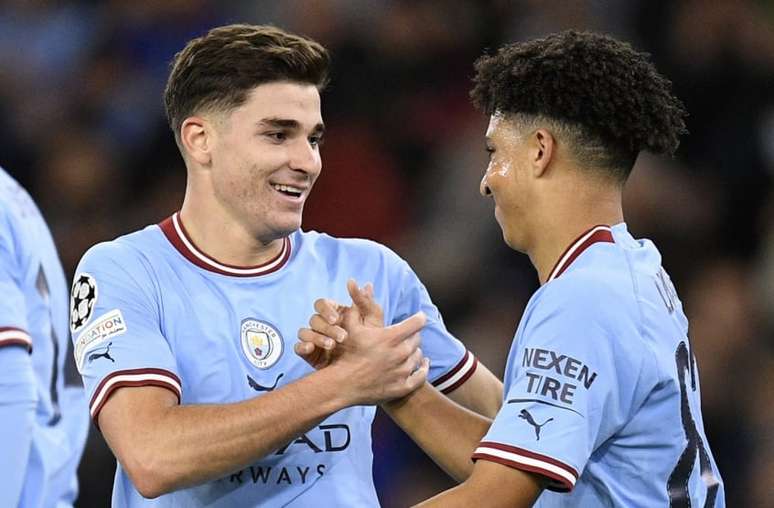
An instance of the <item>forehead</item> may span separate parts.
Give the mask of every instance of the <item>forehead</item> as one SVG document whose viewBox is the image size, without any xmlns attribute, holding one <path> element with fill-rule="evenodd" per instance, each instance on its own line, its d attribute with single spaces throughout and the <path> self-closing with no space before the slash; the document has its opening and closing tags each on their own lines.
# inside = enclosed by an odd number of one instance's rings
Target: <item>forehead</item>
<svg viewBox="0 0 774 508">
<path fill-rule="evenodd" d="M 503 113 L 495 112 L 490 117 L 486 133 L 486 138 L 489 140 L 495 140 L 515 142 L 521 138 L 521 133 L 514 121 L 513 121 Z"/>
<path fill-rule="evenodd" d="M 320 94 L 313 84 L 303 84 L 288 82 L 273 82 L 256 86 L 249 94 L 244 104 L 232 111 L 231 116 L 232 120 L 254 123 L 267 118 L 278 118 L 297 121 L 304 128 L 311 129 L 322 123 Z"/>
</svg>

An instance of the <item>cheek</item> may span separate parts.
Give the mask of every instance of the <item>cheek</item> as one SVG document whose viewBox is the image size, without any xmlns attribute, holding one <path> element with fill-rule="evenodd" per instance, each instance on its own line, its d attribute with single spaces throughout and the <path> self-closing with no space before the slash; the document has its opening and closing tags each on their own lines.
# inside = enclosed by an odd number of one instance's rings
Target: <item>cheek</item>
<svg viewBox="0 0 774 508">
<path fill-rule="evenodd" d="M 506 185 L 505 179 L 500 172 L 498 167 L 491 167 L 486 176 L 486 183 L 491 191 L 493 196 L 496 200 L 500 198 Z"/>
<path fill-rule="evenodd" d="M 504 179 L 506 179 L 510 177 L 512 170 L 512 164 L 508 161 L 499 161 L 498 163 L 492 166 L 491 171 L 492 174 Z"/>
</svg>

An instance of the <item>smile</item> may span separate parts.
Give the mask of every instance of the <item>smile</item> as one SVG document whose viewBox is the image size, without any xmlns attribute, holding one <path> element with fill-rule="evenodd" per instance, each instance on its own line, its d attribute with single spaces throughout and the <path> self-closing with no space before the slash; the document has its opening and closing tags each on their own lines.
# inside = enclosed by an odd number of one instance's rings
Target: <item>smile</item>
<svg viewBox="0 0 774 508">
<path fill-rule="evenodd" d="M 305 190 L 298 187 L 288 185 L 280 184 L 270 184 L 274 189 L 286 196 L 293 198 L 300 198 Z"/>
</svg>

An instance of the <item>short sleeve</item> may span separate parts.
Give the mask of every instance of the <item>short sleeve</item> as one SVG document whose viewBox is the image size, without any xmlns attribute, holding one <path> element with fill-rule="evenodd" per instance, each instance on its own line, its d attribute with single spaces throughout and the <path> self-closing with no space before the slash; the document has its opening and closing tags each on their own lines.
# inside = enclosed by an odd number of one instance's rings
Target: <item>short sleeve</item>
<svg viewBox="0 0 774 508">
<path fill-rule="evenodd" d="M 433 303 L 427 290 L 413 271 L 405 261 L 401 260 L 397 263 L 398 297 L 392 323 L 400 322 L 421 310 L 427 316 L 427 322 L 421 333 L 421 347 L 424 354 L 431 362 L 429 380 L 438 390 L 445 394 L 451 393 L 471 377 L 476 369 L 478 361 L 474 355 L 466 349 L 462 343 L 448 332 L 437 308 Z"/>
<path fill-rule="evenodd" d="M 584 289 L 579 291 L 570 284 L 561 284 L 557 281 L 550 291 L 545 291 L 529 312 L 517 334 L 509 359 L 505 382 L 506 390 L 504 403 L 488 432 L 473 455 L 473 460 L 487 460 L 545 476 L 549 482 L 547 488 L 557 491 L 570 491 L 598 445 L 610 436 L 626 421 L 629 408 L 626 402 L 640 370 L 625 355 L 619 344 L 636 340 L 637 330 L 623 309 L 617 316 L 613 309 L 621 309 L 622 302 L 611 301 L 607 295 Z"/>
<path fill-rule="evenodd" d="M 0 300 L 0 347 L 11 346 L 21 346 L 32 352 L 32 342 L 26 318 L 27 312 L 24 295 L 20 287 L 20 283 L 17 279 L 23 272 L 17 261 L 10 227 L 0 227 L 0 292 L 3 296 Z M 5 220 L 0 214 L 0 221 Z"/>
<path fill-rule="evenodd" d="M 167 341 L 161 331 L 159 306 L 152 274 L 138 253 L 114 241 L 97 245 L 88 251 L 78 266 L 71 290 L 71 305 L 70 328 L 73 338 L 75 359 L 89 397 L 90 412 L 94 421 L 98 423 L 98 414 L 113 392 L 120 387 L 158 386 L 172 390 L 181 400 L 182 388 L 174 357 Z"/>
</svg>

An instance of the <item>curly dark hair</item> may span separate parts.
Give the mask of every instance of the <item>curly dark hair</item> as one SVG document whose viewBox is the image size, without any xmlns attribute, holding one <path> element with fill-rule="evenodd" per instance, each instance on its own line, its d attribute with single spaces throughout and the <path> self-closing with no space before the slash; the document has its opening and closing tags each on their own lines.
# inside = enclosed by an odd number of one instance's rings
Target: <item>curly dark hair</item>
<svg viewBox="0 0 774 508">
<path fill-rule="evenodd" d="M 170 126 L 178 143 L 182 122 L 191 115 L 204 110 L 217 110 L 227 112 L 245 102 L 248 94 L 255 86 L 275 81 L 288 81 L 315 85 L 320 91 L 327 85 L 330 60 L 329 54 L 323 46 L 312 40 L 269 25 L 234 24 L 215 28 L 203 36 L 193 39 L 175 56 L 164 94 L 165 109 Z"/>
<path fill-rule="evenodd" d="M 673 155 L 679 144 L 679 137 L 686 132 L 684 119 L 688 115 L 681 101 L 672 94 L 670 81 L 657 72 L 647 53 L 637 52 L 629 44 L 602 34 L 570 30 L 526 42 L 504 46 L 493 55 L 484 55 L 475 62 L 476 73 L 471 97 L 475 105 L 489 114 L 498 113 L 539 117 L 578 128 L 579 134 L 575 148 L 584 162 L 613 172 L 622 180 L 626 179 L 640 151 L 645 150 L 655 153 Z M 590 149 L 584 153 L 584 145 Z"/>
</svg>

